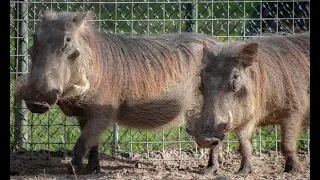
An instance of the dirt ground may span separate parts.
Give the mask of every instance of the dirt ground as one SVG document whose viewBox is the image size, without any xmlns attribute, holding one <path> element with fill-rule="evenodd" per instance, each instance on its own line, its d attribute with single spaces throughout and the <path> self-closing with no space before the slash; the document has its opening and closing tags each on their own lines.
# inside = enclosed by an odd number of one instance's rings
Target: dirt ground
<svg viewBox="0 0 320 180">
<path fill-rule="evenodd" d="M 248 175 L 236 175 L 235 172 L 239 169 L 241 157 L 238 153 L 231 153 L 223 152 L 220 157 L 220 170 L 218 174 L 210 173 L 203 173 L 203 169 L 207 163 L 207 152 L 198 153 L 186 152 L 179 153 L 178 151 L 160 152 L 151 152 L 148 157 L 147 154 L 134 154 L 132 158 L 118 155 L 119 156 L 100 155 L 100 164 L 103 172 L 99 174 L 83 175 L 77 176 L 68 174 L 66 167 L 70 160 L 70 157 L 59 157 L 50 152 L 50 156 L 46 153 L 11 153 L 10 158 L 10 165 L 11 179 L 37 179 L 41 180 L 48 179 L 96 179 L 100 180 L 104 179 L 113 180 L 150 179 L 154 180 L 159 179 L 181 180 L 214 179 L 220 180 L 233 179 L 244 179 L 248 180 L 259 179 L 310 179 L 310 156 L 305 152 L 299 152 L 298 155 L 304 168 L 304 172 L 296 174 L 283 173 L 284 167 L 284 158 L 279 152 L 253 153 L 253 172 Z"/>
</svg>

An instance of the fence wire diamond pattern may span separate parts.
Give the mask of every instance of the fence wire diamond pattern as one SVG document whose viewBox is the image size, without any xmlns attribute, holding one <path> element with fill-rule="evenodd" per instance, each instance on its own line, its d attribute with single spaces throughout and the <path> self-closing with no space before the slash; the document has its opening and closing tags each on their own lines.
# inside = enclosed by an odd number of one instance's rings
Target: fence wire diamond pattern
<svg viewBox="0 0 320 180">
<path fill-rule="evenodd" d="M 44 0 L 40 1 L 10 1 L 10 114 L 10 138 L 11 150 L 18 150 L 22 149 L 30 151 L 48 150 L 53 151 L 70 151 L 80 134 L 77 122 L 74 118 L 66 117 L 56 105 L 51 111 L 41 115 L 33 114 L 27 110 L 23 102 L 15 102 L 13 84 L 16 77 L 27 72 L 31 62 L 26 50 L 33 44 L 31 36 L 34 31 L 36 25 L 40 20 L 42 11 L 52 9 L 58 11 L 92 11 L 96 17 L 94 22 L 98 30 L 108 33 L 135 35 L 140 34 L 156 34 L 190 32 L 204 33 L 216 36 L 221 40 L 226 42 L 243 39 L 254 36 L 260 36 L 264 33 L 273 33 L 277 34 L 283 32 L 296 33 L 309 30 L 310 11 L 309 7 L 310 0 L 270 0 L 262 1 L 254 0 L 224 1 L 196 1 L 150 0 L 115 1 L 93 0 Z M 116 126 L 109 127 L 101 138 L 101 152 L 108 153 L 134 153 L 173 149 L 186 150 L 191 149 L 197 151 L 197 146 L 192 137 L 187 134 L 184 126 L 172 128 L 168 130 L 145 131 Z M 265 150 L 279 150 L 280 130 L 276 125 L 258 129 L 254 141 L 253 148 L 258 151 Z M 235 134 L 230 133 L 224 143 L 224 148 L 228 151 L 235 151 L 238 145 Z M 298 145 L 300 149 L 309 151 L 309 130 L 304 130 L 301 134 Z"/>
</svg>

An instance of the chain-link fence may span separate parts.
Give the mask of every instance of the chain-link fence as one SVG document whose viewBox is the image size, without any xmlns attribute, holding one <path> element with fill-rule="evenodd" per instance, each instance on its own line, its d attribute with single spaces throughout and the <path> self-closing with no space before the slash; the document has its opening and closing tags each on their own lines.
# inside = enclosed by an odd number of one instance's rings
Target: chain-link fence
<svg viewBox="0 0 320 180">
<path fill-rule="evenodd" d="M 115 1 L 93 0 L 64 0 L 16 1 L 10 0 L 10 6 L 10 96 L 10 136 L 11 150 L 18 150 L 37 151 L 44 150 L 70 152 L 80 133 L 77 122 L 74 118 L 66 117 L 57 106 L 44 114 L 34 114 L 28 111 L 23 101 L 15 102 L 13 86 L 15 78 L 22 74 L 27 72 L 30 65 L 30 60 L 27 50 L 32 44 L 31 34 L 35 31 L 35 26 L 40 20 L 43 11 L 50 9 L 61 11 L 92 11 L 96 16 L 95 23 L 98 30 L 108 33 L 118 33 L 131 35 L 142 34 L 155 34 L 189 32 L 205 33 L 216 36 L 222 41 L 226 42 L 243 39 L 250 36 L 260 36 L 266 32 L 277 34 L 284 32 L 296 33 L 309 30 L 310 10 L 310 0 L 281 0 L 275 1 L 263 0 L 206 1 L 148 0 Z M 184 126 L 177 127 L 168 130 L 146 131 L 125 128 L 116 125 L 108 128 L 101 138 L 101 152 L 107 153 L 118 152 L 116 153 L 126 152 L 131 153 L 148 152 L 158 150 L 163 151 L 167 149 L 186 150 L 197 150 L 197 146 L 192 137 L 187 134 Z M 253 146 L 254 150 L 279 150 L 280 134 L 278 125 L 258 129 L 255 137 Z M 303 130 L 298 144 L 298 148 L 309 152 L 309 130 Z M 227 151 L 234 151 L 237 147 L 237 140 L 234 134 L 230 132 L 224 144 Z"/>
</svg>

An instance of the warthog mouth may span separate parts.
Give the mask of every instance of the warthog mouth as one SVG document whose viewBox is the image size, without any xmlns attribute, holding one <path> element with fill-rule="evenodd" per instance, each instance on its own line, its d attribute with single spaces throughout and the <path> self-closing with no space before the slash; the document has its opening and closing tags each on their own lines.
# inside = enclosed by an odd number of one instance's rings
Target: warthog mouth
<svg viewBox="0 0 320 180">
<path fill-rule="evenodd" d="M 186 128 L 186 132 L 190 135 L 194 136 L 196 142 L 199 147 L 204 148 L 214 148 L 218 147 L 223 140 L 225 136 L 225 134 L 223 133 L 219 136 L 215 136 L 209 133 L 202 134 L 198 134 L 192 131 L 188 128 Z"/>
<path fill-rule="evenodd" d="M 214 134 L 210 134 L 204 133 L 206 134 L 199 134 L 195 136 L 194 137 L 196 142 L 199 147 L 204 148 L 214 148 L 219 147 L 219 146 L 224 139 L 225 135 L 224 133 L 218 134 L 212 135 Z"/>
<path fill-rule="evenodd" d="M 196 137 L 196 142 L 199 147 L 204 148 L 214 148 L 218 147 L 221 143 L 223 139 L 223 137 L 221 141 L 219 138 L 214 137 L 210 137 L 210 138 L 197 139 Z"/>
<path fill-rule="evenodd" d="M 46 112 L 50 109 L 52 105 L 56 104 L 59 100 L 62 93 L 62 87 L 58 87 L 60 88 L 57 90 L 53 90 L 46 95 L 45 98 L 47 100 L 40 99 L 42 100 L 36 99 L 29 99 L 31 98 L 24 99 L 24 100 L 26 104 L 28 109 L 33 113 L 37 113 L 41 114 Z"/>
<path fill-rule="evenodd" d="M 27 107 L 31 112 L 35 113 L 39 113 L 41 114 L 47 112 L 50 108 L 51 107 L 47 102 L 43 102 L 29 101 L 27 99 L 26 103 Z"/>
</svg>

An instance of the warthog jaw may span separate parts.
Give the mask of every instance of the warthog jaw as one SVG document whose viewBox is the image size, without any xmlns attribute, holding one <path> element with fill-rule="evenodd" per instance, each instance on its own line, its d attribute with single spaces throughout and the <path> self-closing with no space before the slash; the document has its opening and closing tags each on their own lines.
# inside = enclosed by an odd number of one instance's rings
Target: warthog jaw
<svg viewBox="0 0 320 180">
<path fill-rule="evenodd" d="M 86 77 L 82 77 L 78 83 L 74 85 L 72 85 L 72 87 L 62 94 L 62 99 L 66 99 L 78 96 L 83 94 L 90 88 L 90 84 Z"/>
</svg>

